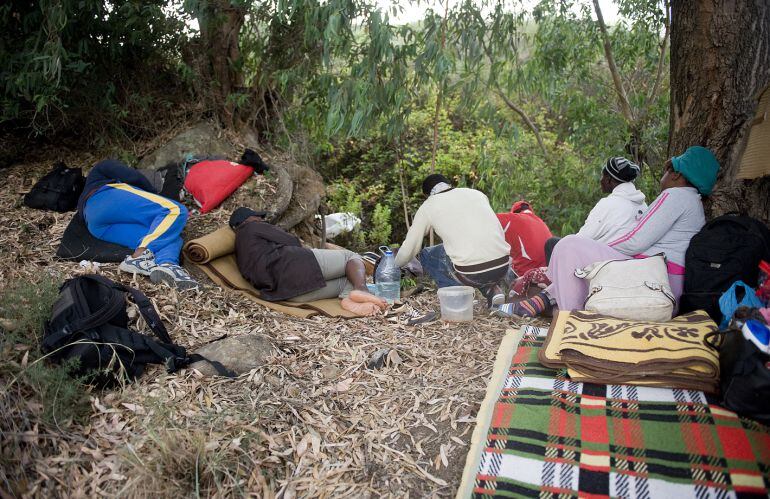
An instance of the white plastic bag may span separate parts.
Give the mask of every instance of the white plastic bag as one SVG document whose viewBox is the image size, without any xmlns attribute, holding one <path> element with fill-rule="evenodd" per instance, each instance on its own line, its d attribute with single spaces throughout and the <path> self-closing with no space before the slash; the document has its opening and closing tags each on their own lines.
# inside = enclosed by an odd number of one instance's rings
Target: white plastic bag
<svg viewBox="0 0 770 499">
<path fill-rule="evenodd" d="M 346 212 L 344 213 L 333 213 L 325 216 L 326 233 L 326 237 L 330 239 L 344 233 L 350 232 L 360 225 L 361 220 L 352 213 Z"/>
</svg>

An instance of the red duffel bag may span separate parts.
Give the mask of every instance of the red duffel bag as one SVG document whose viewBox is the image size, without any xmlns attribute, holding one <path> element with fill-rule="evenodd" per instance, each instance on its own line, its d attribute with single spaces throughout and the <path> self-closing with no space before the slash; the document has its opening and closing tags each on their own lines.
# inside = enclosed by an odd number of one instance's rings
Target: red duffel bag
<svg viewBox="0 0 770 499">
<path fill-rule="evenodd" d="M 218 206 L 252 175 L 254 171 L 252 167 L 224 160 L 204 160 L 191 167 L 184 181 L 184 187 L 193 197 L 196 203 L 200 208 L 201 213 L 207 213 Z"/>
</svg>

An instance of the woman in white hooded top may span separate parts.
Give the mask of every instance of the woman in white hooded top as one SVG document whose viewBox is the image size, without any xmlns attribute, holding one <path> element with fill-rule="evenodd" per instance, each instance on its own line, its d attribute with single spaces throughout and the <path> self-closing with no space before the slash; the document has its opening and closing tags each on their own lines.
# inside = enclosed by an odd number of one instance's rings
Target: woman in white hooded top
<svg viewBox="0 0 770 499">
<path fill-rule="evenodd" d="M 577 235 L 601 242 L 608 243 L 626 233 L 629 228 L 634 226 L 641 215 L 646 209 L 645 196 L 633 183 L 641 171 L 639 166 L 622 157 L 613 157 L 608 160 L 602 170 L 601 187 L 603 192 L 610 194 L 598 202 L 590 212 L 583 226 Z"/>
</svg>

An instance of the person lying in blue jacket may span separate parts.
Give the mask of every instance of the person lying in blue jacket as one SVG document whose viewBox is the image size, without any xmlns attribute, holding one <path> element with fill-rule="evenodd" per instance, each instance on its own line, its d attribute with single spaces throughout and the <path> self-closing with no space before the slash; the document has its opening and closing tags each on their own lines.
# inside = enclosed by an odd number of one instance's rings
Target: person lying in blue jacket
<svg viewBox="0 0 770 499">
<path fill-rule="evenodd" d="M 180 289 L 197 288 L 198 284 L 179 264 L 179 257 L 183 242 L 181 234 L 188 218 L 188 211 L 182 204 L 159 195 L 146 177 L 118 160 L 105 160 L 96 164 L 88 174 L 83 192 L 78 202 L 78 210 L 83 217 L 90 233 L 100 239 L 134 249 L 133 254 L 127 256 L 119 266 L 121 271 L 148 276 L 153 283 L 165 282 Z"/>
</svg>

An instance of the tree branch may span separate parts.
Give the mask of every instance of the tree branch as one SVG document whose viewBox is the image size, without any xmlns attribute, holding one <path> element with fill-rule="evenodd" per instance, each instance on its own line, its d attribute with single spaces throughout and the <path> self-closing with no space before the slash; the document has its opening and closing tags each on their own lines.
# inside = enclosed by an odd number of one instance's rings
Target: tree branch
<svg viewBox="0 0 770 499">
<path fill-rule="evenodd" d="M 431 163 L 431 174 L 435 173 L 435 166 L 438 141 L 438 125 L 444 86 L 443 82 L 439 82 L 435 110 L 433 128 L 433 137 Z M 448 0 L 446 0 L 444 15 L 441 26 L 441 47 L 442 53 L 445 48 L 446 42 L 446 25 L 448 14 Z M 431 244 L 433 239 L 431 234 Z"/>
<path fill-rule="evenodd" d="M 400 152 L 401 149 L 400 144 L 400 140 L 396 139 L 395 148 L 398 166 L 400 187 L 402 197 L 402 201 L 404 213 L 404 217 L 407 230 L 408 231 L 411 225 L 410 222 L 408 206 L 408 195 L 405 181 L 403 164 Z"/>
<path fill-rule="evenodd" d="M 660 50 L 656 76 L 656 79 L 650 93 L 647 98 L 647 106 L 651 105 L 654 100 L 658 97 L 663 78 L 663 74 L 665 67 L 665 57 L 670 36 L 670 6 L 668 0 L 664 0 L 665 19 L 664 28 L 664 36 L 660 46 Z"/>
<path fill-rule="evenodd" d="M 597 17 L 597 21 L 602 35 L 603 44 L 605 55 L 620 104 L 622 113 L 629 124 L 634 123 L 635 119 L 624 87 L 612 52 L 608 31 L 599 5 L 598 0 L 592 0 Z"/>
<path fill-rule="evenodd" d="M 439 82 L 439 86 L 436 101 L 433 132 L 433 138 L 431 162 L 431 174 L 435 173 L 435 169 L 438 141 L 438 125 L 444 86 L 443 82 Z M 441 47 L 442 53 L 445 48 L 446 42 L 446 26 L 448 14 L 448 4 L 449 0 L 446 0 L 444 6 L 444 15 L 441 26 Z M 434 230 L 431 228 L 429 237 L 430 245 L 434 246 Z"/>
<path fill-rule="evenodd" d="M 543 153 L 544 157 L 549 157 L 542 139 L 536 126 L 524 111 L 523 109 L 518 106 L 513 102 L 498 88 L 497 93 L 503 100 L 507 106 L 521 117 L 528 127 L 532 130 Z"/>
<path fill-rule="evenodd" d="M 501 90 L 499 84 L 495 81 L 496 92 L 503 100 L 508 107 L 520 116 L 525 123 L 531 130 L 533 132 L 545 158 L 548 158 L 548 154 L 541 136 L 537 127 L 523 110 L 508 98 Z M 488 59 L 491 66 L 494 61 L 491 51 L 482 36 L 480 39 L 480 43 Z"/>
</svg>

